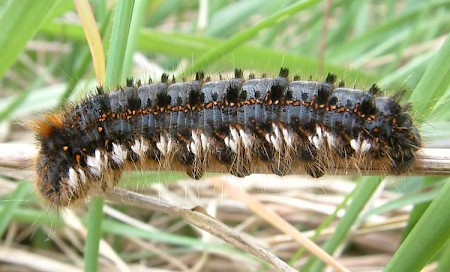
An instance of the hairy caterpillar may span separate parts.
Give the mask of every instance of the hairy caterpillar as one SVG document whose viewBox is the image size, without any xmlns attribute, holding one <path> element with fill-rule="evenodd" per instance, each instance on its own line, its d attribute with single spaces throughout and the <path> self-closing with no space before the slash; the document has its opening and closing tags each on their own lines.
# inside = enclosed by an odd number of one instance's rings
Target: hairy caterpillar
<svg viewBox="0 0 450 272">
<path fill-rule="evenodd" d="M 86 199 L 90 188 L 95 187 L 105 190 L 115 185 L 124 167 L 130 163 L 135 167 L 161 167 L 168 170 L 175 164 L 184 166 L 189 176 L 198 180 L 212 163 L 223 165 L 233 175 L 243 177 L 252 173 L 252 166 L 256 163 L 264 163 L 275 175 L 287 175 L 296 167 L 303 167 L 312 177 L 319 177 L 333 170 L 336 164 L 351 164 L 357 167 L 381 163 L 391 172 L 400 174 L 407 170 L 415 158 L 415 151 L 421 147 L 421 138 L 408 113 L 394 98 L 377 96 L 378 88 L 374 85 L 367 91 L 358 90 L 334 85 L 336 77 L 330 73 L 324 82 L 293 80 L 288 80 L 288 70 L 282 68 L 278 77 L 272 78 L 244 79 L 242 70 L 236 70 L 234 79 L 213 81 L 198 72 L 194 81 L 174 83 L 163 73 L 161 82 L 144 84 L 128 81 L 126 87 L 106 94 L 102 89 L 60 114 L 48 114 L 41 120 L 36 121 L 34 126 L 40 146 L 36 169 L 38 178 L 36 183 L 38 192 L 53 205 L 66 206 Z"/>
</svg>

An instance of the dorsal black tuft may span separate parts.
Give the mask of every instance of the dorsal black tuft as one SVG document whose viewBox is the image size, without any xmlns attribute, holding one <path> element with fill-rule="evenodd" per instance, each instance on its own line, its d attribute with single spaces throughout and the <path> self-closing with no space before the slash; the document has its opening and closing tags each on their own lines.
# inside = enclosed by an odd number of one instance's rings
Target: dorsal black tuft
<svg viewBox="0 0 450 272">
<path fill-rule="evenodd" d="M 345 82 L 341 80 L 338 85 L 338 87 L 345 87 Z"/>
<path fill-rule="evenodd" d="M 327 103 L 329 99 L 330 93 L 329 89 L 328 89 L 323 85 L 320 87 L 319 87 L 317 95 L 317 103 L 318 105 L 322 105 Z"/>
<path fill-rule="evenodd" d="M 141 100 L 137 93 L 137 89 L 135 88 L 128 88 L 126 89 L 125 90 L 125 94 L 128 100 L 128 108 L 131 110 L 137 110 L 140 108 L 141 104 Z"/>
<path fill-rule="evenodd" d="M 192 106 L 200 105 L 200 104 L 204 103 L 205 98 L 205 94 L 199 90 L 191 90 L 189 93 L 188 99 L 188 103 Z"/>
<path fill-rule="evenodd" d="M 226 101 L 232 103 L 236 103 L 239 101 L 239 97 L 240 89 L 237 87 L 239 86 L 231 85 L 227 87 L 226 94 Z"/>
<path fill-rule="evenodd" d="M 166 93 L 167 92 L 162 91 L 162 92 L 157 93 L 156 98 L 156 105 L 157 105 L 161 108 L 163 108 L 169 106 L 171 103 L 171 96 Z"/>
<path fill-rule="evenodd" d="M 170 77 L 165 73 L 164 72 L 161 76 L 161 82 L 164 83 L 168 83 L 168 79 Z"/>
<path fill-rule="evenodd" d="M 126 86 L 128 87 L 132 87 L 133 85 L 133 78 L 127 78 L 126 81 Z"/>
<path fill-rule="evenodd" d="M 301 78 L 300 75 L 295 75 L 293 78 L 294 81 L 298 81 L 302 79 Z"/>
<path fill-rule="evenodd" d="M 196 72 L 196 75 L 195 80 L 200 81 L 204 79 L 205 77 L 205 75 L 203 71 L 198 71 L 200 72 Z"/>
<path fill-rule="evenodd" d="M 293 96 L 293 94 L 292 90 L 289 90 L 286 92 L 285 99 L 289 101 L 292 100 Z"/>
<path fill-rule="evenodd" d="M 243 70 L 241 69 L 235 69 L 235 78 L 243 78 Z"/>
<path fill-rule="evenodd" d="M 104 94 L 105 93 L 104 90 L 103 86 L 99 85 L 101 86 L 97 86 L 96 90 L 97 88 L 97 93 L 100 94 Z"/>
<path fill-rule="evenodd" d="M 337 76 L 334 74 L 328 73 L 328 74 L 325 80 L 326 83 L 334 84 L 336 82 Z"/>
<path fill-rule="evenodd" d="M 270 90 L 269 97 L 272 101 L 277 101 L 282 99 L 284 94 L 284 88 L 282 85 L 278 84 L 273 84 L 275 85 L 272 85 Z"/>
<path fill-rule="evenodd" d="M 283 67 L 280 69 L 279 76 L 280 77 L 287 78 L 289 75 L 289 69 L 285 67 Z"/>
<path fill-rule="evenodd" d="M 242 89 L 239 95 L 239 101 L 245 101 L 247 98 L 247 91 L 243 90 Z"/>
<path fill-rule="evenodd" d="M 373 95 L 375 95 L 380 91 L 379 87 L 375 84 L 373 84 L 370 88 L 368 92 Z"/>
<path fill-rule="evenodd" d="M 250 73 L 249 75 L 249 79 L 255 79 L 255 74 L 254 73 Z"/>
</svg>

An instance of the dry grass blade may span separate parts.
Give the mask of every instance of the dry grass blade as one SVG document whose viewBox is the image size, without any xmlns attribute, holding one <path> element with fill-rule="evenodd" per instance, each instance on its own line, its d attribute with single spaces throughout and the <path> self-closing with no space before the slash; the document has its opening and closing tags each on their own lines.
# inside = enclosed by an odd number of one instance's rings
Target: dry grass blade
<svg viewBox="0 0 450 272">
<path fill-rule="evenodd" d="M 268 222 L 280 230 L 289 235 L 295 240 L 312 253 L 317 256 L 337 271 L 349 271 L 339 263 L 326 252 L 308 238 L 276 213 L 268 209 L 260 202 L 246 192 L 226 182 L 219 178 L 216 178 L 211 181 L 218 186 L 225 187 L 227 192 L 231 192 L 234 196 L 247 205 L 252 211 L 256 213 Z"/>
<path fill-rule="evenodd" d="M 130 271 L 127 265 L 117 254 L 113 249 L 109 243 L 102 239 L 100 242 L 99 251 L 101 255 L 112 261 L 115 267 L 116 267 L 121 271 L 126 272 Z M 76 231 L 85 241 L 87 238 L 87 229 L 85 228 L 80 220 L 72 210 L 67 209 L 62 213 L 62 217 L 68 226 L 70 226 L 72 230 Z"/>
<path fill-rule="evenodd" d="M 297 271 L 291 267 L 269 251 L 250 241 L 237 231 L 229 227 L 198 209 L 190 209 L 172 205 L 163 201 L 158 198 L 137 193 L 118 188 L 116 188 L 105 193 L 106 197 L 110 200 L 120 203 L 125 203 L 134 206 L 155 211 L 159 211 L 179 216 L 189 223 L 204 230 L 245 251 L 259 258 L 268 262 L 281 271 Z"/>
<path fill-rule="evenodd" d="M 73 1 L 74 2 L 80 18 L 87 41 L 89 45 L 92 56 L 95 73 L 99 83 L 104 85 L 105 79 L 105 59 L 103 45 L 99 31 L 91 8 L 88 1 L 80 0 Z"/>
<path fill-rule="evenodd" d="M 0 262 L 19 264 L 22 266 L 28 267 L 35 271 L 39 271 L 56 272 L 60 271 L 75 272 L 81 272 L 82 269 L 67 264 L 48 257 L 44 257 L 38 254 L 28 252 L 28 250 L 23 250 L 11 248 L 0 248 Z"/>
<path fill-rule="evenodd" d="M 28 168 L 31 167 L 36 156 L 37 152 L 36 147 L 30 144 L 20 144 L 0 143 L 0 166 L 18 169 Z"/>
</svg>

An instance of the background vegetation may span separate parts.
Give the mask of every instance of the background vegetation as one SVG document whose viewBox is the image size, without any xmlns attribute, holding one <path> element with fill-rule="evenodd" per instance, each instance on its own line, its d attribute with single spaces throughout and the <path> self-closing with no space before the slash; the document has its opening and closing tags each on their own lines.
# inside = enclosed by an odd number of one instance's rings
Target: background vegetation
<svg viewBox="0 0 450 272">
<path fill-rule="evenodd" d="M 405 90 L 401 100 L 413 102 L 413 112 L 428 147 L 449 147 L 450 43 L 450 0 L 359 1 L 272 1 L 266 0 L 218 1 L 90 1 L 105 51 L 90 50 L 86 38 L 89 32 L 98 32 L 95 25 L 82 26 L 72 1 L 22 0 L 17 1 L 0 1 L 0 78 L 0 142 L 33 143 L 33 134 L 21 126 L 42 112 L 75 100 L 90 91 L 99 81 L 112 88 L 129 76 L 158 78 L 163 70 L 182 79 L 201 69 L 209 74 L 226 73 L 237 67 L 259 74 L 275 75 L 281 66 L 289 67 L 292 74 L 300 74 L 303 78 L 323 79 L 327 72 L 335 73 L 350 86 L 366 88 L 376 81 L 388 95 Z M 275 211 L 294 227 L 313 238 L 324 249 L 350 270 L 417 271 L 421 269 L 450 272 L 450 183 L 447 177 L 366 177 L 330 177 L 316 181 L 303 177 L 283 178 L 257 175 L 241 180 L 214 176 L 201 182 L 178 181 L 187 177 L 183 173 L 156 173 L 131 173 L 123 178 L 122 186 L 157 196 L 166 201 L 189 207 L 200 206 L 224 223 L 243 232 L 297 269 L 304 271 L 321 271 L 325 266 L 289 236 L 281 232 L 248 208 L 238 192 L 245 191 L 268 209 Z M 0 168 L 0 271 L 67 271 L 96 271 L 98 254 L 100 270 L 145 271 L 155 268 L 167 271 L 203 271 L 224 270 L 235 271 L 274 270 L 271 266 L 191 226 L 176 216 L 132 208 L 125 202 L 121 205 L 108 203 L 104 208 L 101 198 L 93 201 L 87 215 L 83 207 L 76 213 L 58 213 L 46 207 L 34 196 L 31 171 Z M 102 76 L 102 51 L 107 61 Z M 80 5 L 80 14 L 87 14 L 87 7 Z M 103 238 L 99 250 L 96 245 Z"/>
</svg>

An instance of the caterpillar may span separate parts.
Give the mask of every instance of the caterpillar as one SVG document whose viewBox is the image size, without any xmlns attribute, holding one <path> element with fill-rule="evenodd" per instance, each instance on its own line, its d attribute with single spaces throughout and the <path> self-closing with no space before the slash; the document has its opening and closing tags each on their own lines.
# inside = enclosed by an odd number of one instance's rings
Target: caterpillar
<svg viewBox="0 0 450 272">
<path fill-rule="evenodd" d="M 122 171 L 128 165 L 138 168 L 168 169 L 180 164 L 191 178 L 200 179 L 211 164 L 223 166 L 230 174 L 240 177 L 251 175 L 255 163 L 265 164 L 275 174 L 281 176 L 291 173 L 292 169 L 303 166 L 306 173 L 316 178 L 333 171 L 337 165 L 352 165 L 358 167 L 382 164 L 390 173 L 403 174 L 415 160 L 415 153 L 421 146 L 421 137 L 408 112 L 407 106 L 402 107 L 395 98 L 378 95 L 379 89 L 374 83 L 368 91 L 349 88 L 336 83 L 336 76 L 329 73 L 324 82 L 303 81 L 296 77 L 290 80 L 288 68 L 281 68 L 279 76 L 272 78 L 256 78 L 252 74 L 246 81 L 241 70 L 236 69 L 234 78 L 214 81 L 199 71 L 193 81 L 176 82 L 163 73 L 160 82 L 143 84 L 128 79 L 125 87 L 106 93 L 100 86 L 95 94 L 89 96 L 59 113 L 51 113 L 34 122 L 34 127 L 40 147 L 36 165 L 37 180 L 36 185 L 38 194 L 55 206 L 66 206 L 87 200 L 90 189 L 95 187 L 104 190 L 115 186 Z"/>
</svg>

